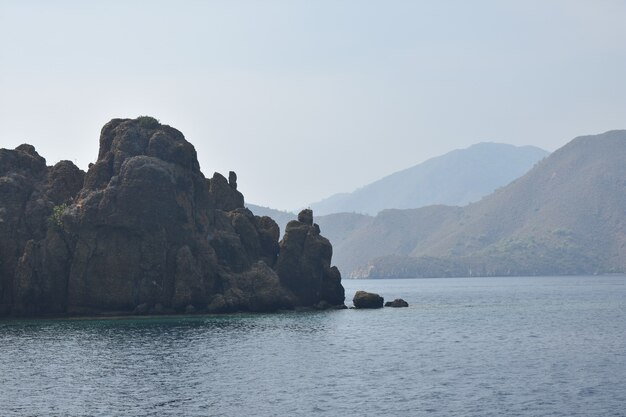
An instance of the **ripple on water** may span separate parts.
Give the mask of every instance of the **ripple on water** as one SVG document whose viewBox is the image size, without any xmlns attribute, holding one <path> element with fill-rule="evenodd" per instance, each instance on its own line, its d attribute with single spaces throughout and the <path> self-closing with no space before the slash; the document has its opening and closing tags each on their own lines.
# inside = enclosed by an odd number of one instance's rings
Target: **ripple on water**
<svg viewBox="0 0 626 417">
<path fill-rule="evenodd" d="M 467 279 L 423 280 L 345 281 L 348 300 L 358 287 L 383 294 L 387 299 L 401 297 L 409 302 L 410 308 L 367 311 L 349 310 L 324 312 L 139 319 L 91 320 L 40 320 L 0 321 L 0 414 L 10 416 L 51 415 L 137 416 L 276 415 L 311 415 L 334 416 L 343 414 L 429 416 L 555 416 L 624 415 L 626 376 L 625 342 L 626 294 L 623 277 Z"/>
</svg>

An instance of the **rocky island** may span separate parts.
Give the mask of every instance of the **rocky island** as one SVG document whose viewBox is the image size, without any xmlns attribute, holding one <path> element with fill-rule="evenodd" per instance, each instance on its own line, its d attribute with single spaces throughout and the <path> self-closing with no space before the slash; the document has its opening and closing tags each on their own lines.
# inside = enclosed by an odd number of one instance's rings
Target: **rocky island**
<svg viewBox="0 0 626 417">
<path fill-rule="evenodd" d="M 200 170 L 195 149 L 179 131 L 150 117 L 134 119 L 113 119 L 102 128 L 98 159 L 85 173 L 68 160 L 49 167 L 32 145 L 22 145 L 13 150 L 0 149 L 0 316 L 135 314 L 254 311 L 261 312 L 302 307 L 323 308 L 344 308 L 344 291 L 339 270 L 331 266 L 332 246 L 321 234 L 310 210 L 306 210 L 286 226 L 284 237 L 279 243 L 279 226 L 269 217 L 258 217 L 244 207 L 244 197 L 237 189 L 237 177 L 232 171 L 227 178 L 217 172 L 208 180 Z"/>
</svg>

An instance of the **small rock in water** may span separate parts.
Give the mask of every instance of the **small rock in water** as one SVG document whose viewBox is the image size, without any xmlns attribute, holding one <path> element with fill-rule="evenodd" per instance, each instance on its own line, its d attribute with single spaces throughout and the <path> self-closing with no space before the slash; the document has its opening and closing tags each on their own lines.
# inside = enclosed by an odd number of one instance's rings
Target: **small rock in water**
<svg viewBox="0 0 626 417">
<path fill-rule="evenodd" d="M 353 303 L 355 308 L 360 309 L 368 309 L 383 308 L 384 298 L 377 294 L 364 291 L 357 291 L 353 299 Z"/>
<path fill-rule="evenodd" d="M 392 300 L 394 301 L 389 301 L 384 304 L 385 307 L 408 307 L 408 303 L 404 300 L 400 298 L 396 299 Z"/>
</svg>

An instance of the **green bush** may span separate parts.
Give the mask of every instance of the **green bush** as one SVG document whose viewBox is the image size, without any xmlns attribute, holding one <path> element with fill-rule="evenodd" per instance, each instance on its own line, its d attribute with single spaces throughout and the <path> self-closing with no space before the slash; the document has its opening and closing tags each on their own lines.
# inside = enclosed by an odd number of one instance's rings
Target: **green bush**
<svg viewBox="0 0 626 417">
<path fill-rule="evenodd" d="M 52 214 L 48 218 L 48 223 L 50 227 L 57 228 L 61 228 L 63 224 L 62 217 L 64 211 L 68 208 L 67 204 L 61 204 L 53 207 Z"/>
<path fill-rule="evenodd" d="M 149 128 L 154 128 L 158 127 L 160 123 L 159 120 L 154 118 L 150 116 L 140 116 L 136 119 L 141 127 L 151 129 Z"/>
</svg>

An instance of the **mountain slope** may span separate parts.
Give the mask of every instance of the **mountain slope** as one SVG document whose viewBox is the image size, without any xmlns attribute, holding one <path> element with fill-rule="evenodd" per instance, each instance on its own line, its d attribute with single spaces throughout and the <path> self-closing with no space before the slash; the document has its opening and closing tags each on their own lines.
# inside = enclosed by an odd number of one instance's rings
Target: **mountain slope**
<svg viewBox="0 0 626 417">
<path fill-rule="evenodd" d="M 257 216 L 266 216 L 270 217 L 279 225 L 281 237 L 285 230 L 285 226 L 289 221 L 297 219 L 297 215 L 291 212 L 278 210 L 263 206 L 259 206 L 254 204 L 246 203 L 245 206 L 250 210 Z"/>
<path fill-rule="evenodd" d="M 322 215 L 341 212 L 356 212 L 374 215 L 383 209 L 394 208 L 400 209 L 415 208 L 435 204 L 457 205 L 461 206 L 477 200 L 525 173 L 537 162 L 549 154 L 545 150 L 530 146 L 518 147 L 511 145 L 492 143 L 480 143 L 465 149 L 459 149 L 390 175 L 350 193 L 337 194 L 316 203 L 312 203 L 311 207 L 317 215 Z"/>
<path fill-rule="evenodd" d="M 371 260 L 382 255 L 395 254 L 409 255 L 415 247 L 415 242 L 424 239 L 451 218 L 455 218 L 461 210 L 459 207 L 443 206 L 429 206 L 420 209 L 398 210 L 384 210 L 375 217 L 350 213 L 346 213 L 321 216 L 316 219 L 320 227 L 333 243 L 334 251 L 333 260 L 347 278 L 354 270 Z M 345 227 L 346 223 L 355 225 L 351 228 Z"/>
<path fill-rule="evenodd" d="M 447 207 L 429 207 L 413 210 L 390 210 L 382 212 L 368 224 L 343 239 L 335 249 L 338 265 L 344 268 L 344 274 L 369 277 L 495 275 L 602 273 L 626 271 L 626 130 L 606 132 L 600 135 L 578 137 L 536 165 L 530 172 L 480 201 L 461 208 Z"/>
</svg>

